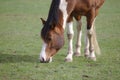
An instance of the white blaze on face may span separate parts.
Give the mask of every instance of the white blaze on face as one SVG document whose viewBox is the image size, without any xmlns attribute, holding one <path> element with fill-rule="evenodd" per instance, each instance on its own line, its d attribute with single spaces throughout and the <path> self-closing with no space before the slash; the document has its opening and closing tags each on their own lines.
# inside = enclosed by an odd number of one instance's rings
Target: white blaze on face
<svg viewBox="0 0 120 80">
<path fill-rule="evenodd" d="M 66 0 L 60 0 L 60 3 L 59 8 L 61 11 L 63 15 L 63 28 L 65 29 L 67 17 L 68 17 L 67 10 L 67 4 Z"/>
<path fill-rule="evenodd" d="M 46 52 L 45 51 L 47 44 L 45 43 L 44 42 L 40 53 L 40 60 L 43 61 L 43 58 L 45 62 L 46 60 Z"/>
</svg>

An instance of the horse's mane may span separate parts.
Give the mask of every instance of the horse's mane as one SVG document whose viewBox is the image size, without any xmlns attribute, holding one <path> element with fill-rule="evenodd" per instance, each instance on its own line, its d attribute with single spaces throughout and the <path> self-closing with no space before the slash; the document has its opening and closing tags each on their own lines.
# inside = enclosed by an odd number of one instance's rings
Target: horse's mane
<svg viewBox="0 0 120 80">
<path fill-rule="evenodd" d="M 58 12 L 60 0 L 52 0 L 51 6 L 49 11 L 48 20 L 47 18 L 47 23 L 51 24 L 54 23 L 54 24 L 58 23 Z"/>
<path fill-rule="evenodd" d="M 44 35 L 48 33 L 47 32 L 54 26 L 52 24 L 56 25 L 59 24 L 59 14 L 58 16 L 59 12 L 58 14 L 59 8 L 60 0 L 52 0 L 52 1 L 49 12 L 48 17 L 43 29 L 42 28 L 42 32 Z"/>
</svg>

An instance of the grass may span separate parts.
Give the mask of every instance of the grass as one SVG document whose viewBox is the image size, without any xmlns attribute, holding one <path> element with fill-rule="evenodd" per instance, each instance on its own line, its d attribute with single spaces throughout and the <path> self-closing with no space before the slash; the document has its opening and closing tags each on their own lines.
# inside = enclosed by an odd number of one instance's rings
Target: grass
<svg viewBox="0 0 120 80">
<path fill-rule="evenodd" d="M 102 54 L 101 56 L 97 56 L 97 61 L 95 62 L 88 60 L 83 57 L 74 57 L 74 61 L 71 63 L 65 63 L 64 60 L 65 57 L 67 52 L 67 41 L 66 39 L 66 44 L 64 46 L 54 57 L 54 59 L 52 63 L 48 64 L 43 64 L 38 61 L 40 49 L 41 49 L 41 40 L 39 34 L 42 27 L 42 23 L 40 21 L 39 17 L 47 18 L 48 13 L 50 4 L 50 1 L 38 0 L 7 0 L 0 0 L 0 80 L 119 80 L 120 78 L 120 68 L 119 70 L 120 64 L 120 53 L 119 55 L 120 49 L 120 21 L 120 4 L 119 6 L 120 1 L 118 0 L 112 1 L 114 0 L 106 0 L 105 4 L 104 5 L 100 10 L 99 15 L 97 18 L 96 23 L 96 27 L 98 38 L 99 43 L 101 48 Z M 83 17 L 83 30 L 85 26 L 85 21 Z M 82 52 L 83 54 L 84 45 L 82 48 Z"/>
</svg>

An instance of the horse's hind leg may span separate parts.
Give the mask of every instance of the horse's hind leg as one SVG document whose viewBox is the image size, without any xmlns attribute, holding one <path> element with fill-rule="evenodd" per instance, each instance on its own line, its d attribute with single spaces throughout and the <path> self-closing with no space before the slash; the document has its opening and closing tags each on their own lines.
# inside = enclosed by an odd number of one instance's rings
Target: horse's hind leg
<svg viewBox="0 0 120 80">
<path fill-rule="evenodd" d="M 95 38 L 94 34 L 95 36 L 94 31 L 94 25 L 96 14 L 95 16 L 95 11 L 93 8 L 93 11 L 92 9 L 87 17 L 87 25 L 86 38 L 85 52 L 85 56 L 95 61 L 96 59 L 95 52 L 94 41 L 94 36 Z"/>
<path fill-rule="evenodd" d="M 73 53 L 73 38 L 74 34 L 73 27 L 73 19 L 70 17 L 67 22 L 67 30 L 68 44 L 68 50 L 67 57 L 65 59 L 66 62 L 72 62 L 73 58 L 72 59 Z"/>
<path fill-rule="evenodd" d="M 82 25 L 81 20 L 81 16 L 78 21 L 77 19 L 77 36 L 76 47 L 74 55 L 77 56 L 81 56 L 81 38 L 82 34 L 81 25 Z"/>
</svg>

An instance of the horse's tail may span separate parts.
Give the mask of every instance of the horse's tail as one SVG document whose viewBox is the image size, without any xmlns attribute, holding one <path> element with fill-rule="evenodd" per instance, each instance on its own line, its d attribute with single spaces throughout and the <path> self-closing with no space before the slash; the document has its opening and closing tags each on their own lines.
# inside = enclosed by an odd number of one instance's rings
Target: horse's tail
<svg viewBox="0 0 120 80">
<path fill-rule="evenodd" d="M 101 53 L 99 45 L 97 40 L 95 28 L 94 26 L 93 31 L 93 41 L 94 47 L 96 54 L 100 55 Z"/>
</svg>

